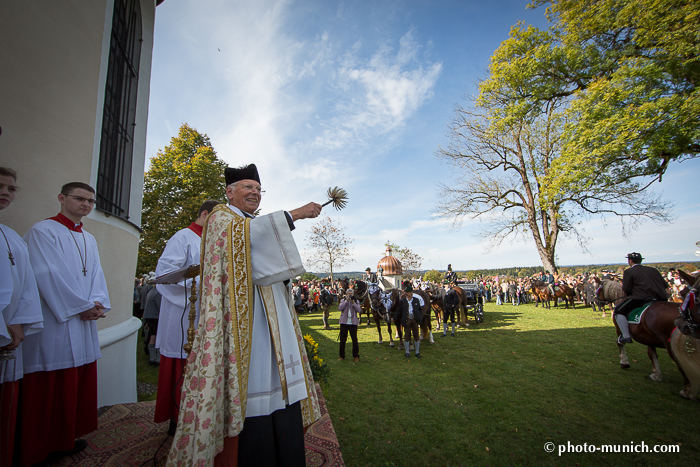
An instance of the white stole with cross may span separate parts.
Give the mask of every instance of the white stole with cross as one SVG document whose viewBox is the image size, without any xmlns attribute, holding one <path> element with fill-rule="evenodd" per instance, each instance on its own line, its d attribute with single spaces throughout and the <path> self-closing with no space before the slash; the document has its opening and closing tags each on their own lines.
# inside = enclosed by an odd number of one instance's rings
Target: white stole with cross
<svg viewBox="0 0 700 467">
<path fill-rule="evenodd" d="M 255 291 L 253 313 L 253 333 L 251 341 L 251 355 L 247 393 L 246 417 L 263 416 L 308 397 L 307 387 L 301 362 L 301 357 L 291 314 L 294 312 L 289 302 L 291 298 L 287 286 L 278 281 L 269 286 L 263 285 L 269 283 L 269 277 L 301 267 L 301 261 L 283 212 L 278 212 L 251 221 L 251 259 L 253 266 L 253 281 Z M 240 214 L 235 207 L 229 206 L 236 214 Z M 278 334 L 280 339 L 272 338 Z M 293 261 L 290 267 L 290 257 Z"/>
</svg>

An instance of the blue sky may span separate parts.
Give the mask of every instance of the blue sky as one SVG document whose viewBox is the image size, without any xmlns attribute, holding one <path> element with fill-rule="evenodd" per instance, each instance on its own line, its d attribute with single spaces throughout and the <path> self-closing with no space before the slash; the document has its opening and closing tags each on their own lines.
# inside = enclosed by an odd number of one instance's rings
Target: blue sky
<svg viewBox="0 0 700 467">
<path fill-rule="evenodd" d="M 423 258 L 422 268 L 444 269 L 449 262 L 457 269 L 540 265 L 540 260 L 532 240 L 507 240 L 489 251 L 488 244 L 474 236 L 479 222 L 465 222 L 460 229 L 434 215 L 439 183 L 451 181 L 450 167 L 435 159 L 436 148 L 448 145 L 448 125 L 456 104 L 465 104 L 464 95 L 475 94 L 477 81 L 486 75 L 489 58 L 518 20 L 546 28 L 544 9 L 526 10 L 527 1 L 505 0 L 481 1 L 296 1 L 168 0 L 157 8 L 148 128 L 147 158 L 166 146 L 183 122 L 208 135 L 219 157 L 232 166 L 256 163 L 265 191 L 260 208 L 265 212 L 295 208 L 311 201 L 324 202 L 327 188 L 338 185 L 347 191 L 350 199 L 346 210 L 323 209 L 352 239 L 353 260 L 343 271 L 375 269 L 387 240 L 409 248 Z M 700 240 L 697 197 L 690 196 L 700 161 L 677 164 L 655 189 L 675 203 L 675 223 L 661 227 L 649 222 L 624 237 L 618 219 L 590 219 L 584 224 L 590 252 L 584 254 L 573 239 L 560 239 L 557 249 L 559 265 L 621 262 L 628 251 L 641 251 L 647 261 L 694 261 L 695 242 Z M 295 237 L 303 257 L 312 220 L 298 221 Z"/>
</svg>

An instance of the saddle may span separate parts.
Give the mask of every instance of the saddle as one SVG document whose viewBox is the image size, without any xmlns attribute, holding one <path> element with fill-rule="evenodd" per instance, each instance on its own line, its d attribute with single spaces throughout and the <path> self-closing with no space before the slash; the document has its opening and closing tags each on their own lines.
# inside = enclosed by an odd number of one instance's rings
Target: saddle
<svg viewBox="0 0 700 467">
<path fill-rule="evenodd" d="M 643 314 L 651 305 L 658 300 L 652 300 L 646 302 L 642 305 L 633 309 L 628 313 L 627 318 L 629 324 L 640 324 Z"/>
</svg>

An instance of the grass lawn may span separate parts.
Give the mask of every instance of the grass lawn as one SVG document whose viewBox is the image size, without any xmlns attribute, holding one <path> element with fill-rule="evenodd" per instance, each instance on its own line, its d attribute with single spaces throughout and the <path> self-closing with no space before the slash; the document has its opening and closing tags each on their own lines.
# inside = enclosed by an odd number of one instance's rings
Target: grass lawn
<svg viewBox="0 0 700 467">
<path fill-rule="evenodd" d="M 406 359 L 396 347 L 389 348 L 384 326 L 384 344 L 377 345 L 376 326 L 360 325 L 360 363 L 354 364 L 350 358 L 338 363 L 338 311 L 333 307 L 331 332 L 322 329 L 321 313 L 299 315 L 303 333 L 311 335 L 319 345 L 319 354 L 331 367 L 330 381 L 322 387 L 347 466 L 560 465 L 699 465 L 700 433 L 694 421 L 700 413 L 700 403 L 681 399 L 682 377 L 664 349 L 658 351 L 664 382 L 647 380 L 652 368 L 644 346 L 634 344 L 626 346 L 632 369 L 620 370 L 613 322 L 588 308 L 544 310 L 533 305 L 497 306 L 492 302 L 485 306 L 485 321 L 466 330 L 458 329 L 455 338 L 435 336 L 436 344 L 421 343 L 422 359 Z M 571 452 L 558 455 L 559 445 L 620 445 L 628 445 L 644 443 L 652 450 L 655 445 L 678 446 L 680 453 L 635 453 Z M 545 452 L 544 445 L 554 442 L 554 453 Z"/>
</svg>

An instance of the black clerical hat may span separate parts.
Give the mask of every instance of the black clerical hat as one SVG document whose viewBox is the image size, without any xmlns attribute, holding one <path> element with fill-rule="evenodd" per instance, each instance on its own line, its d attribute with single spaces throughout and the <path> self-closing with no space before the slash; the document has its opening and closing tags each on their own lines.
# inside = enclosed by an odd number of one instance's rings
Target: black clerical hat
<svg viewBox="0 0 700 467">
<path fill-rule="evenodd" d="M 251 164 L 242 167 L 234 168 L 229 168 L 231 167 L 225 169 L 225 177 L 227 186 L 238 181 L 243 180 L 256 180 L 260 185 L 260 180 L 257 168 L 256 168 L 255 164 Z"/>
</svg>

